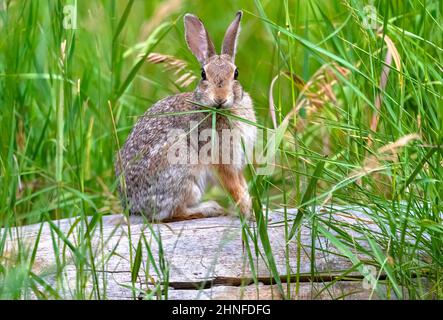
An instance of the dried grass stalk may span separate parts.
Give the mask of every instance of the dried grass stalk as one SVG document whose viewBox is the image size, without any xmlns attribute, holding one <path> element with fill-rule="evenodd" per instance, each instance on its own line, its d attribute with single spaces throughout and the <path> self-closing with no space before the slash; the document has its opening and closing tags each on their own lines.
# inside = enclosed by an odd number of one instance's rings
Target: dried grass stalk
<svg viewBox="0 0 443 320">
<path fill-rule="evenodd" d="M 173 71 L 173 74 L 178 78 L 173 82 L 180 87 L 185 88 L 194 82 L 198 78 L 190 72 L 187 67 L 188 66 L 186 62 L 173 56 L 156 53 L 150 53 L 147 58 L 148 62 L 155 64 L 163 64 L 168 71 Z"/>
<path fill-rule="evenodd" d="M 375 153 L 368 156 L 364 159 L 362 167 L 358 169 L 353 171 L 350 176 L 352 177 L 363 176 L 373 173 L 373 174 L 384 169 L 382 162 L 390 161 L 391 162 L 396 162 L 398 155 L 404 147 L 412 141 L 421 139 L 420 135 L 416 133 L 412 133 L 404 136 L 398 139 L 397 140 L 379 148 Z M 381 177 L 382 176 L 378 175 L 374 178 L 381 181 Z M 360 179 L 356 182 L 360 184 Z"/>
<path fill-rule="evenodd" d="M 156 6 L 155 10 L 151 16 L 151 18 L 144 23 L 141 29 L 142 30 L 141 34 L 141 38 L 144 39 L 148 38 L 149 34 L 163 21 L 170 16 L 181 10 L 183 4 L 183 0 L 166 0 L 161 2 Z"/>
<path fill-rule="evenodd" d="M 402 86 L 401 66 L 401 59 L 399 53 L 390 37 L 384 34 L 384 40 L 387 46 L 387 52 L 385 58 L 385 65 L 384 65 L 380 76 L 379 91 L 376 97 L 375 104 L 376 110 L 372 116 L 370 126 L 371 132 L 376 132 L 378 126 L 380 111 L 383 101 L 383 93 L 385 90 L 393 59 L 400 76 L 400 86 Z M 369 148 L 372 144 L 373 141 L 372 136 L 370 133 L 368 141 L 368 146 Z M 377 36 L 383 36 L 380 32 Z"/>
<path fill-rule="evenodd" d="M 335 63 L 331 64 L 326 64 L 319 68 L 309 80 L 302 87 L 294 110 L 297 114 L 302 109 L 304 109 L 306 113 L 306 119 L 298 119 L 297 124 L 297 130 L 301 132 L 313 115 L 316 114 L 328 103 L 337 104 L 337 98 L 334 92 L 333 88 L 340 80 L 337 74 L 337 72 L 346 78 L 350 72 L 349 69 L 340 66 Z"/>
</svg>

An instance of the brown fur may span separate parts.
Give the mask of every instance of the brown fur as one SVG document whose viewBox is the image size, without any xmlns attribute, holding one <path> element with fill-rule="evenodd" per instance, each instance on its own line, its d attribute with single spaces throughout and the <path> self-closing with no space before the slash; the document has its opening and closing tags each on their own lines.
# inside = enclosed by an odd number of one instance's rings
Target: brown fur
<svg viewBox="0 0 443 320">
<path fill-rule="evenodd" d="M 238 205 L 243 215 L 251 217 L 251 202 L 242 172 L 246 161 L 241 142 L 232 146 L 242 157 L 240 163 L 232 162 L 222 165 L 201 163 L 171 164 L 167 157 L 168 152 L 175 143 L 167 139 L 171 130 L 179 129 L 189 133 L 192 122 L 198 122 L 197 134 L 206 129 L 212 129 L 212 118 L 206 113 L 173 114 L 179 112 L 200 110 L 202 105 L 221 109 L 255 123 L 255 115 L 250 97 L 242 88 L 239 81 L 233 78 L 236 68 L 234 62 L 240 21 L 242 15 L 240 11 L 226 33 L 223 45 L 223 54 L 217 55 L 208 34 L 201 21 L 193 15 L 184 15 L 186 40 L 190 49 L 199 61 L 207 77 L 201 80 L 194 92 L 184 93 L 164 98 L 153 105 L 137 122 L 124 145 L 119 152 L 115 166 L 116 174 L 120 182 L 119 189 L 123 204 L 129 208 L 131 214 L 144 215 L 151 220 L 161 221 L 213 216 L 225 214 L 224 209 L 214 201 L 200 202 L 210 175 L 214 171 L 219 175 L 220 181 Z M 217 133 L 221 136 L 223 129 L 237 129 L 245 145 L 252 147 L 255 141 L 256 127 L 217 113 L 216 126 Z M 186 143 L 187 149 L 201 151 L 206 142 L 199 141 L 194 145 L 186 140 L 179 143 Z"/>
</svg>

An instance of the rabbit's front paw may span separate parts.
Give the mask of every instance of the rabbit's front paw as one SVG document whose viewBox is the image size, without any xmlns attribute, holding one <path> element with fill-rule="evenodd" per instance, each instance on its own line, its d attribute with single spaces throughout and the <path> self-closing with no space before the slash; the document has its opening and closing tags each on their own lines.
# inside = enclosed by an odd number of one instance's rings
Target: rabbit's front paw
<svg viewBox="0 0 443 320">
<path fill-rule="evenodd" d="M 252 209 L 252 201 L 249 195 L 250 194 L 245 193 L 245 194 L 242 198 L 239 204 L 239 208 L 242 215 L 247 219 L 253 221 L 255 220 L 255 216 Z"/>
</svg>

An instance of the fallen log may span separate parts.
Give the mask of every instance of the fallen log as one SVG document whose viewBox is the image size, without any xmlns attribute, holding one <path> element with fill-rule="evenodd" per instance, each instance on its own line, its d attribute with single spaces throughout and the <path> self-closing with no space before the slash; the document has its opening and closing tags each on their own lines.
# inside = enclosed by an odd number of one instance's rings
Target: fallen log
<svg viewBox="0 0 443 320">
<path fill-rule="evenodd" d="M 70 299 L 78 298 L 80 290 L 83 298 L 102 299 L 292 299 L 352 299 L 399 298 L 379 280 L 376 291 L 370 284 L 371 276 L 383 281 L 385 275 L 372 267 L 370 259 L 356 251 L 352 253 L 361 261 L 367 261 L 367 274 L 358 269 L 348 255 L 338 250 L 328 238 L 318 234 L 314 238 L 309 220 L 301 225 L 295 237 L 288 239 L 288 231 L 291 227 L 296 210 L 290 209 L 285 214 L 281 211 L 270 213 L 266 224 L 260 227 L 258 222 L 242 222 L 236 217 L 220 217 L 154 224 L 129 222 L 128 224 L 117 225 L 115 215 L 96 218 L 73 218 L 14 228 L 0 230 L 0 235 L 7 233 L 6 254 L 13 255 L 19 246 L 26 246 L 31 250 L 36 249 L 36 257 L 31 270 L 44 280 L 60 294 L 58 298 Z M 363 210 L 335 208 L 317 210 L 317 215 L 334 222 L 354 237 L 356 246 L 368 247 L 358 228 L 373 232 L 380 232 Z M 272 256 L 266 254 L 260 230 L 265 230 Z"/>
</svg>

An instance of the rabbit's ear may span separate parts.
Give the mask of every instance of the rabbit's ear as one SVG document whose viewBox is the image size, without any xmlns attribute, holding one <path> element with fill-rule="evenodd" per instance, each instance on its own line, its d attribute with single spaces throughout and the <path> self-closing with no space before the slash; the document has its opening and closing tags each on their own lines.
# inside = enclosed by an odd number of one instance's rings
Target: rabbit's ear
<svg viewBox="0 0 443 320">
<path fill-rule="evenodd" d="M 226 31 L 222 46 L 222 54 L 226 54 L 230 56 L 231 56 L 233 62 L 235 60 L 237 41 L 240 31 L 240 23 L 243 13 L 242 11 L 238 11 L 235 18 L 231 24 Z"/>
<path fill-rule="evenodd" d="M 199 18 L 191 14 L 186 14 L 184 17 L 185 33 L 185 37 L 189 48 L 199 61 L 202 66 L 206 60 L 215 54 L 215 48 L 203 24 Z"/>
</svg>

